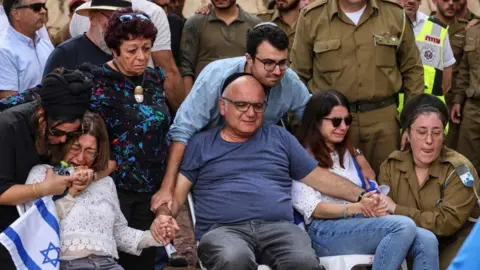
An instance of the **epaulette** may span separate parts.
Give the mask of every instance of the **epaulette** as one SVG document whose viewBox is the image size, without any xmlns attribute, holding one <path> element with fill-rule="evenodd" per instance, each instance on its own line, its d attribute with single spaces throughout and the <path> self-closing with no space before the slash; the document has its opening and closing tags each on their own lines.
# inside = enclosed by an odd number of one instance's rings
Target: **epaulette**
<svg viewBox="0 0 480 270">
<path fill-rule="evenodd" d="M 467 24 L 469 23 L 469 21 L 465 19 L 460 19 L 462 18 L 458 19 L 457 20 L 458 23 Z"/>
<path fill-rule="evenodd" d="M 255 13 L 252 14 L 256 16 L 261 15 L 271 15 L 275 13 L 275 9 L 271 9 L 269 10 L 265 10 Z"/>
<path fill-rule="evenodd" d="M 307 6 L 302 10 L 302 12 L 304 15 L 308 13 L 309 11 L 314 9 L 325 4 L 329 0 L 315 0 Z M 336 0 L 331 0 L 334 1 Z"/>
<path fill-rule="evenodd" d="M 394 0 L 383 0 L 381 1 L 396 5 L 398 7 L 401 9 L 403 9 L 403 6 L 396 1 Z"/>
</svg>

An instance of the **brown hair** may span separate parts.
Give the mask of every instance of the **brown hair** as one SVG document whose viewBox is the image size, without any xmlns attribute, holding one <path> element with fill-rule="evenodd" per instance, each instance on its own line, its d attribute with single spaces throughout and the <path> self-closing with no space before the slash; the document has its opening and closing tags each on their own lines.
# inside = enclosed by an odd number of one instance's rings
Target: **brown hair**
<svg viewBox="0 0 480 270">
<path fill-rule="evenodd" d="M 318 166 L 324 168 L 331 168 L 333 165 L 333 161 L 330 154 L 330 149 L 328 148 L 324 138 L 321 134 L 317 126 L 322 123 L 324 117 L 330 114 L 330 113 L 335 106 L 344 106 L 350 113 L 350 109 L 349 103 L 345 96 L 335 90 L 328 90 L 328 91 L 315 94 L 312 96 L 306 106 L 300 126 L 297 130 L 297 138 L 302 145 L 311 153 L 318 162 Z M 343 157 L 346 151 L 353 152 L 353 147 L 349 138 L 349 131 L 348 131 L 343 141 L 334 146 L 340 157 L 340 165 L 343 169 Z"/>
<path fill-rule="evenodd" d="M 84 131 L 83 135 L 90 135 L 96 138 L 97 144 L 97 155 L 92 165 L 92 169 L 97 172 L 104 170 L 108 167 L 108 162 L 110 158 L 110 145 L 107 131 L 106 126 L 102 118 L 97 114 L 87 111 L 84 115 L 82 122 L 82 127 Z M 69 151 L 71 147 L 78 139 L 78 137 L 69 141 L 65 149 L 65 155 Z"/>
</svg>

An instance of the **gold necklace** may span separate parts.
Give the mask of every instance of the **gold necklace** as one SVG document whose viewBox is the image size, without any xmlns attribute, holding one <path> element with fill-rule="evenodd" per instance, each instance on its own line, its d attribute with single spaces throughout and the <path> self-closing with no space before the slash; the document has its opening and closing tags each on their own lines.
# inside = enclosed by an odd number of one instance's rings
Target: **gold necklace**
<svg viewBox="0 0 480 270">
<path fill-rule="evenodd" d="M 143 73 L 141 85 L 136 85 L 133 81 L 129 79 L 127 75 L 126 75 L 122 72 L 121 71 L 118 65 L 114 59 L 112 62 L 117 71 L 123 75 L 125 80 L 129 82 L 132 86 L 135 86 L 134 91 L 134 96 L 137 103 L 142 103 L 144 100 L 144 90 L 143 86 L 145 79 L 145 70 L 144 73 Z"/>
</svg>

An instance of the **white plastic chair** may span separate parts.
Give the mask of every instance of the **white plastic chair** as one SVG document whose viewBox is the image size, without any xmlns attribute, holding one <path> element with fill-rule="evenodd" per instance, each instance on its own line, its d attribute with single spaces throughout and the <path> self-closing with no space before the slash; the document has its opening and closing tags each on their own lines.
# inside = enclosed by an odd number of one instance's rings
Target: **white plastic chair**
<svg viewBox="0 0 480 270">
<path fill-rule="evenodd" d="M 343 255 L 341 256 L 332 256 L 320 257 L 320 265 L 324 266 L 328 270 L 350 270 L 356 267 L 369 266 L 373 265 L 374 255 Z M 401 266 L 401 270 L 408 270 L 407 265 L 405 259 Z"/>
<path fill-rule="evenodd" d="M 194 202 L 191 193 L 189 193 L 188 196 L 188 203 L 190 212 L 191 220 L 192 218 L 193 227 L 195 227 L 196 221 L 195 217 Z M 259 265 L 257 269 L 258 270 L 272 270 L 271 268 L 266 265 Z M 207 270 L 202 264 L 199 258 L 197 257 L 199 262 L 200 268 L 203 270 Z M 197 247 L 199 243 L 197 240 Z"/>
</svg>

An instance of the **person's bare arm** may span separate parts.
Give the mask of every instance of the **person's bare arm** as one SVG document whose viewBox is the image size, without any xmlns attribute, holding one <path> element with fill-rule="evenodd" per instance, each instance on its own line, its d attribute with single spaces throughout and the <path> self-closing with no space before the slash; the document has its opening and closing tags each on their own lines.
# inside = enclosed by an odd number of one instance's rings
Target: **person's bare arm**
<svg viewBox="0 0 480 270">
<path fill-rule="evenodd" d="M 174 194 L 172 211 L 172 215 L 173 217 L 177 217 L 180 207 L 184 204 L 187 199 L 188 194 L 192 186 L 192 182 L 189 181 L 186 177 L 181 174 L 178 174 L 177 183 Z"/>
<path fill-rule="evenodd" d="M 18 93 L 17 91 L 11 90 L 0 90 L 0 99 L 4 99 L 14 95 Z"/>
<path fill-rule="evenodd" d="M 353 202 L 357 202 L 359 196 L 364 190 L 354 184 L 350 181 L 324 168 L 317 167 L 303 179 L 299 180 L 324 194 L 328 195 L 332 197 L 338 198 Z"/>
<path fill-rule="evenodd" d="M 152 52 L 152 58 L 155 66 L 160 66 L 165 72 L 165 76 L 166 76 L 164 85 L 165 91 L 169 104 L 174 111 L 176 111 L 186 96 L 183 84 L 183 81 L 175 62 L 171 50 L 159 50 Z"/>
<path fill-rule="evenodd" d="M 48 169 L 44 182 L 26 185 L 18 184 L 14 185 L 7 189 L 4 193 L 0 194 L 0 205 L 17 205 L 25 203 L 47 195 L 58 195 L 63 193 L 67 187 L 71 185 L 76 179 L 77 181 L 77 176 L 63 176 L 55 175 L 51 169 Z"/>
<path fill-rule="evenodd" d="M 177 175 L 178 177 L 178 172 L 186 147 L 183 143 L 177 142 L 174 141 L 170 147 L 169 154 L 166 171 L 164 176 L 160 190 L 156 192 L 152 198 L 151 204 L 151 208 L 153 212 L 157 212 L 157 209 L 163 205 L 167 205 L 172 199 L 173 194 L 175 190 Z"/>
<path fill-rule="evenodd" d="M 191 90 L 193 86 L 193 77 L 191 76 L 184 76 L 183 79 L 186 93 L 187 93 L 188 96 L 188 94 Z"/>
<path fill-rule="evenodd" d="M 444 69 L 442 75 L 442 90 L 444 95 L 450 90 L 452 81 L 453 65 L 452 66 L 446 67 Z"/>
</svg>

